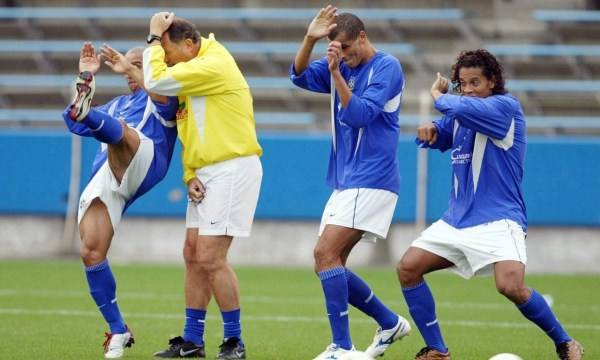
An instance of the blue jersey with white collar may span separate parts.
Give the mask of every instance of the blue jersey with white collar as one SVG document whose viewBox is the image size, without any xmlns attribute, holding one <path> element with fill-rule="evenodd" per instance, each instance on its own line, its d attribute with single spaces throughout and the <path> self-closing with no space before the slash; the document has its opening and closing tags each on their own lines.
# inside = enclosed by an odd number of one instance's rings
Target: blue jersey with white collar
<svg viewBox="0 0 600 360">
<path fill-rule="evenodd" d="M 326 58 L 314 61 L 301 74 L 295 75 L 294 64 L 290 69 L 290 78 L 295 85 L 311 91 L 331 94 L 332 132 L 332 144 L 327 179 L 327 183 L 335 189 L 362 188 L 382 189 L 398 193 L 400 180 L 398 160 L 396 155 L 399 135 L 399 114 L 404 84 L 403 72 L 399 61 L 394 57 L 378 50 L 368 62 L 355 68 L 347 67 L 344 62 L 340 62 L 340 71 L 353 94 L 347 107 L 343 108 L 330 75 Z"/>
<path fill-rule="evenodd" d="M 435 107 L 444 115 L 440 120 L 434 121 L 438 134 L 438 140 L 433 146 L 416 139 L 419 146 L 439 149 L 442 151 L 451 150 L 452 172 L 452 185 L 448 208 L 441 219 L 457 228 L 464 228 L 504 219 L 512 220 L 519 224 L 526 230 L 527 226 L 526 209 L 522 194 L 521 187 L 526 149 L 526 127 L 525 118 L 519 101 L 511 94 L 495 95 L 484 98 L 444 94 L 435 101 Z"/>
<path fill-rule="evenodd" d="M 102 116 L 109 116 L 126 122 L 129 127 L 136 129 L 154 142 L 154 156 L 150 167 L 146 176 L 135 195 L 126 203 L 125 209 L 137 198 L 148 191 L 166 175 L 172 156 L 177 135 L 175 116 L 178 106 L 177 97 L 169 97 L 167 104 L 152 101 L 144 90 L 139 89 L 128 95 L 119 96 L 100 106 L 94 107 L 90 110 Z M 69 106 L 63 114 L 64 121 L 71 132 L 80 136 L 93 137 L 92 132 L 85 124 L 71 120 L 68 115 Z M 102 143 L 94 159 L 91 178 L 107 160 L 107 145 Z"/>
</svg>

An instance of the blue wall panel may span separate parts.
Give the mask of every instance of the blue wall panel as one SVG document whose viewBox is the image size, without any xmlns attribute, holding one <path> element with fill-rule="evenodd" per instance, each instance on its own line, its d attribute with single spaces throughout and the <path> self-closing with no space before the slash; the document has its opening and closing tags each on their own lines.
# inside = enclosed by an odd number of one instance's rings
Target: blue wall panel
<svg viewBox="0 0 600 360">
<path fill-rule="evenodd" d="M 538 138 L 529 140 L 526 166 L 524 180 L 524 194 L 528 210 L 528 214 L 531 224 L 571 225 L 600 225 L 600 162 L 598 158 L 600 154 L 600 139 L 544 139 Z"/>
<path fill-rule="evenodd" d="M 65 213 L 66 209 L 69 183 L 71 150 L 70 137 L 58 132 L 34 131 L 9 131 L 5 130 L 0 133 L 0 162 L 2 166 L 0 173 L 0 213 L 27 213 L 48 214 Z"/>
<path fill-rule="evenodd" d="M 523 189 L 527 204 L 530 224 L 569 225 L 600 225 L 600 167 L 595 159 L 600 153 L 600 139 L 586 138 L 530 138 L 529 142 Z M 65 214 L 70 167 L 70 135 L 63 131 L 4 131 L 0 135 L 0 160 L 4 165 L 0 178 L 0 213 Z M 259 135 L 265 153 L 262 158 L 264 176 L 256 218 L 281 219 L 319 219 L 324 205 L 331 191 L 325 184 L 326 171 L 330 144 L 328 135 L 287 134 L 267 133 Z M 167 177 L 158 186 L 136 202 L 128 211 L 128 215 L 151 216 L 184 216 L 186 205 L 186 189 L 181 180 L 180 146 L 178 145 Z M 427 219 L 431 221 L 439 218 L 447 206 L 451 180 L 448 154 L 429 150 L 428 169 Z M 395 221 L 414 222 L 416 178 L 416 148 L 411 137 L 402 137 L 398 151 L 402 179 L 398 204 L 394 217 Z M 93 139 L 83 139 L 82 189 L 89 178 L 91 163 L 99 144 Z"/>
</svg>

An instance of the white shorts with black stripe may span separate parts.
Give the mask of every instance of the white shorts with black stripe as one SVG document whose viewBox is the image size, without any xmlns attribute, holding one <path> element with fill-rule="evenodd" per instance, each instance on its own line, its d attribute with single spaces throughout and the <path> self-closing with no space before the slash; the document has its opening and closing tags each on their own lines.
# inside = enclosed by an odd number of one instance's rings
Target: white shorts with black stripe
<svg viewBox="0 0 600 360">
<path fill-rule="evenodd" d="M 411 245 L 425 250 L 447 259 L 455 265 L 448 269 L 467 279 L 475 275 L 491 274 L 493 270 L 493 264 L 500 261 L 512 260 L 527 264 L 525 239 L 526 235 L 521 226 L 512 220 L 500 220 L 471 227 L 458 229 L 441 220 L 439 220 L 426 229 L 422 233 Z"/>
<path fill-rule="evenodd" d="M 395 193 L 386 190 L 365 188 L 354 188 L 343 190 L 334 190 L 327 203 L 323 213 L 319 231 L 319 237 L 323 232 L 326 225 L 331 224 L 365 231 L 361 240 L 372 241 L 376 241 L 377 238 L 386 238 L 393 216 L 398 197 Z"/>
</svg>

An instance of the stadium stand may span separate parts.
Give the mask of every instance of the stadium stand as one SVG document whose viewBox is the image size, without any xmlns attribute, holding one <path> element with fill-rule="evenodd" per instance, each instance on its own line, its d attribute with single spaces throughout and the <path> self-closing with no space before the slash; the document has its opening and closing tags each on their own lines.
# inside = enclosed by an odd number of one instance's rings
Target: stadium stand
<svg viewBox="0 0 600 360">
<path fill-rule="evenodd" d="M 566 45 L 562 44 L 558 45 L 554 44 L 487 44 L 486 48 L 498 56 L 524 56 L 547 57 L 559 57 L 582 56 L 595 57 L 600 56 L 600 45 Z"/>
<path fill-rule="evenodd" d="M 447 74 L 454 57 L 462 48 L 485 47 L 501 57 L 511 79 L 507 86 L 522 99 L 526 114 L 538 120 L 529 122 L 534 131 L 546 132 L 544 126 L 551 126 L 554 132 L 570 127 L 588 135 L 598 115 L 600 59 L 599 32 L 586 34 L 574 40 L 556 29 L 557 24 L 597 25 L 598 12 L 556 10 L 565 6 L 563 1 L 516 1 L 489 0 L 477 1 L 411 0 L 399 6 L 392 0 L 369 1 L 353 0 L 344 3 L 344 11 L 354 11 L 366 21 L 370 37 L 380 49 L 390 52 L 401 60 L 406 75 L 406 89 L 403 98 L 403 127 L 413 128 L 419 121 L 411 115 L 419 112 L 419 91 L 428 89 L 433 75 L 438 71 Z M 61 0 L 8 1 L 0 10 L 0 87 L 1 126 L 33 124 L 35 118 L 47 125 L 58 125 L 50 120 L 55 110 L 61 108 L 70 97 L 68 86 L 76 71 L 78 50 L 83 40 L 92 40 L 98 47 L 106 41 L 121 51 L 143 43 L 148 19 L 155 11 L 172 8 L 168 1 L 124 1 L 121 7 L 107 7 L 105 1 L 93 0 L 84 2 Z M 253 90 L 256 112 L 265 116 L 256 116 L 261 128 L 322 129 L 328 128 L 328 98 L 295 89 L 287 79 L 287 71 L 307 23 L 321 3 L 311 0 L 300 4 L 292 1 L 204 1 L 199 9 L 194 1 L 184 0 L 173 10 L 196 22 L 203 33 L 213 32 L 233 53 Z M 97 102 L 101 102 L 126 89 L 123 80 L 104 69 L 99 73 Z M 569 0 L 574 8 L 584 7 L 582 0 Z M 516 20 L 507 24 L 506 13 L 513 13 Z M 315 53 L 322 54 L 326 44 L 322 42 Z M 517 3 L 522 12 L 514 13 Z"/>
</svg>

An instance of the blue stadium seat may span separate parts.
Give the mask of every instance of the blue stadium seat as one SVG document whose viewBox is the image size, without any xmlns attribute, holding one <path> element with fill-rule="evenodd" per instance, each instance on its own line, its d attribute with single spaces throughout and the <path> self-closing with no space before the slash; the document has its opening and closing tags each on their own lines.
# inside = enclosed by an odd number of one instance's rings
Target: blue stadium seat
<svg viewBox="0 0 600 360">
<path fill-rule="evenodd" d="M 62 121 L 61 116 L 63 109 L 59 108 L 51 109 L 19 108 L 20 109 L 0 109 L 0 122 L 5 122 L 12 121 L 19 122 L 50 123 Z M 300 112 L 255 112 L 255 118 L 257 125 L 284 126 L 310 126 L 315 124 L 316 121 L 314 113 Z"/>
<path fill-rule="evenodd" d="M 507 88 L 511 91 L 559 92 L 600 92 L 600 80 L 530 80 L 521 79 L 517 80 L 507 80 Z M 67 88 L 74 78 L 74 75 L 7 74 L 0 74 L 0 87 L 15 88 Z M 300 90 L 286 77 L 276 76 L 272 77 L 264 76 L 251 76 L 246 79 L 253 90 Z M 125 88 L 125 83 L 122 77 L 118 75 L 100 75 L 97 79 L 97 87 L 120 88 Z"/>
<path fill-rule="evenodd" d="M 548 92 L 600 92 L 600 80 L 508 80 L 506 88 L 510 91 Z"/>
<path fill-rule="evenodd" d="M 600 11 L 584 10 L 535 10 L 532 17 L 538 21 L 545 22 L 600 22 Z"/>
<path fill-rule="evenodd" d="M 35 53 L 39 52 L 54 53 L 67 53 L 78 54 L 84 40 L 0 40 L 0 53 Z M 227 41 L 222 43 L 235 55 L 246 54 L 265 54 L 294 55 L 297 51 L 299 47 L 299 42 L 266 42 L 254 41 L 241 42 Z M 402 43 L 374 43 L 377 48 L 388 52 L 395 55 L 404 55 L 414 53 L 415 49 L 412 44 Z M 119 40 L 115 41 L 107 41 L 111 46 L 120 51 L 125 51 L 133 47 L 146 45 L 143 40 Z M 316 49 L 317 53 L 325 54 L 326 48 L 326 43 L 322 41 L 317 44 Z M 99 40 L 94 42 L 98 49 L 105 42 Z"/>
<path fill-rule="evenodd" d="M 588 116 L 526 116 L 527 128 L 544 129 L 561 129 L 565 128 L 580 129 L 600 129 L 600 117 Z M 420 118 L 418 114 L 406 114 L 400 113 L 400 124 L 403 126 L 418 126 L 420 122 Z M 440 118 L 439 114 L 430 114 L 430 120 L 432 121 Z"/>
<path fill-rule="evenodd" d="M 550 56 L 586 56 L 595 57 L 600 56 L 600 45 L 557 45 L 535 44 L 488 44 L 486 47 L 489 51 L 498 56 L 537 56 L 541 57 Z"/>
<path fill-rule="evenodd" d="M 0 87 L 13 88 L 29 88 L 33 89 L 46 88 L 67 88 L 74 79 L 74 75 L 69 74 L 67 75 L 13 74 L 0 74 Z M 287 77 L 259 77 L 248 77 L 246 78 L 251 88 L 263 90 L 301 90 L 293 85 Z M 125 82 L 122 76 L 116 75 L 98 75 L 96 82 L 98 88 L 125 88 Z"/>
<path fill-rule="evenodd" d="M 63 109 L 42 109 L 24 108 L 19 109 L 0 109 L 0 121 L 12 121 L 35 122 L 43 123 L 60 121 L 60 115 Z"/>
<path fill-rule="evenodd" d="M 545 129 L 571 128 L 576 129 L 600 129 L 600 117 L 584 116 L 526 116 L 528 128 Z M 16 109 L 0 109 L 0 125 L 3 122 L 22 122 L 42 124 L 61 122 L 61 112 L 64 110 L 60 108 L 50 109 L 22 108 Z M 308 112 L 255 112 L 256 124 L 266 126 L 285 126 L 308 127 L 315 125 L 317 121 L 315 114 Z M 420 118 L 418 114 L 409 114 L 400 113 L 400 124 L 404 127 L 414 127 L 418 126 L 420 122 Z M 433 113 L 429 120 L 434 120 L 438 117 Z"/>
<path fill-rule="evenodd" d="M 154 13 L 165 10 L 165 8 L 129 7 L 0 7 L 0 19 L 110 19 L 149 19 Z M 178 8 L 170 8 L 170 10 L 191 20 L 213 21 L 218 20 L 274 20 L 294 20 L 305 21 L 315 16 L 315 9 L 309 8 Z M 357 9 L 342 9 L 356 14 L 366 21 L 373 20 L 420 21 L 429 20 L 458 21 L 463 19 L 464 15 L 462 10 L 453 8 L 443 9 L 375 9 L 355 8 Z"/>
</svg>

